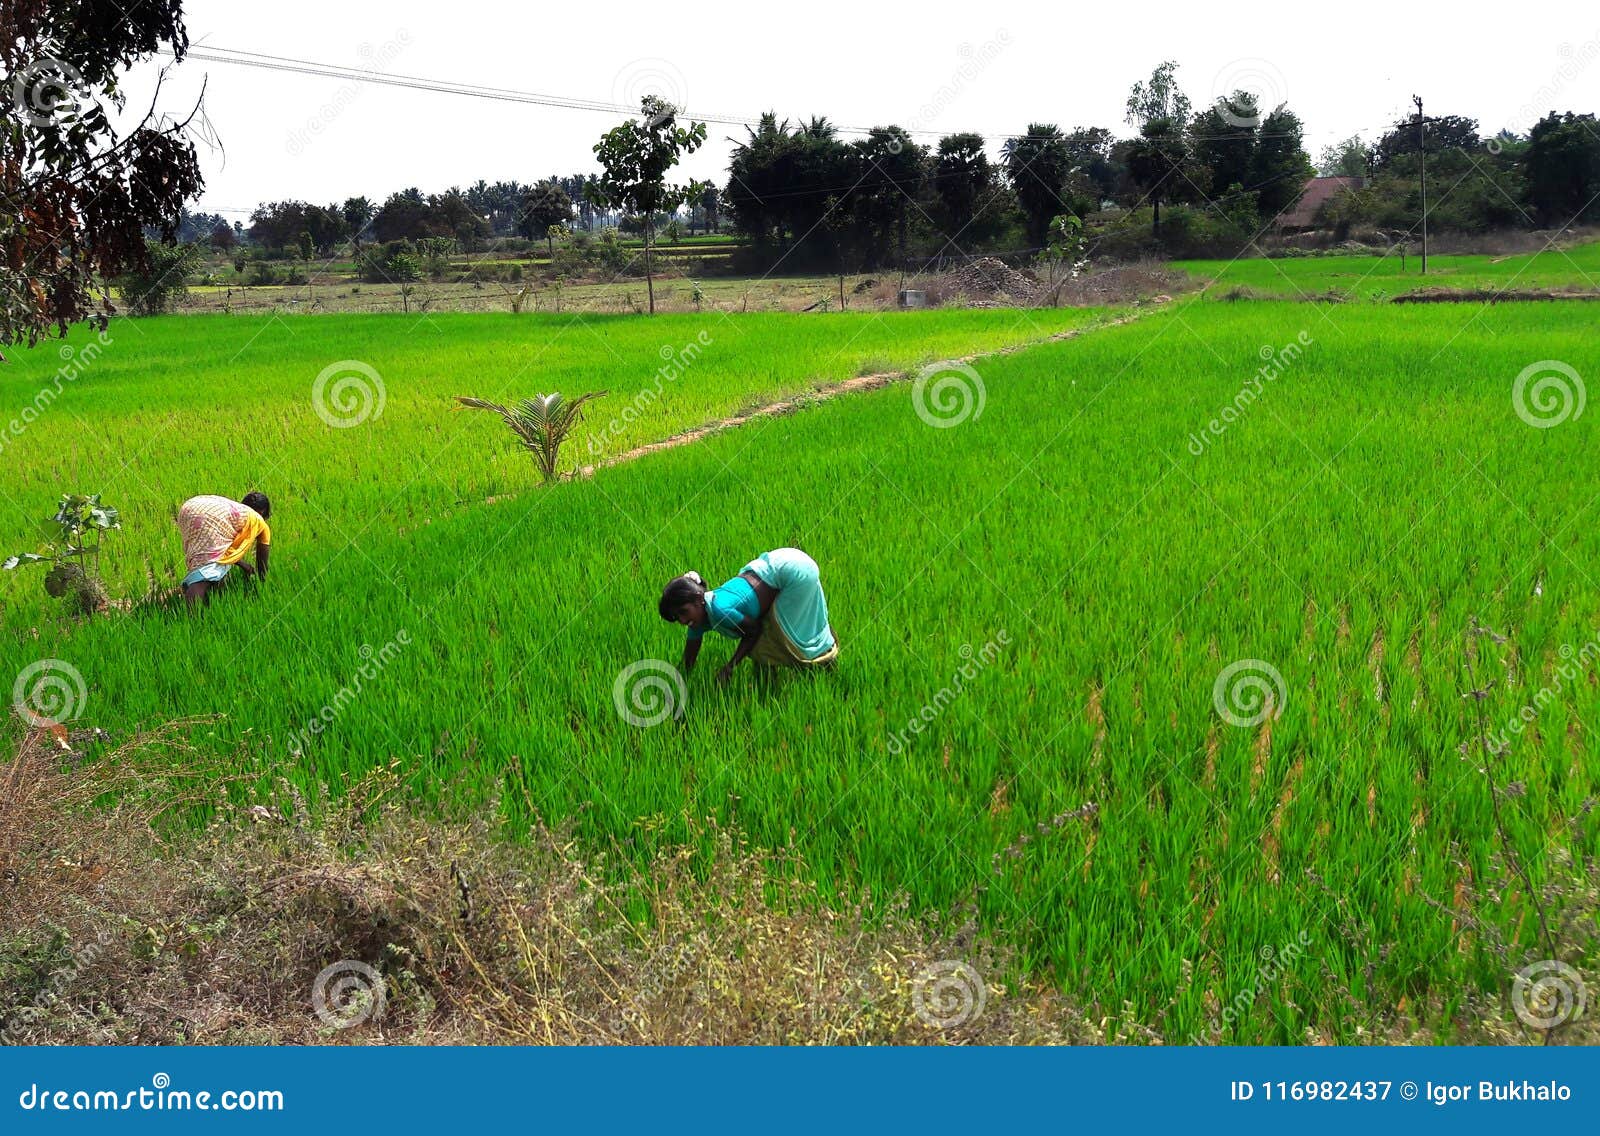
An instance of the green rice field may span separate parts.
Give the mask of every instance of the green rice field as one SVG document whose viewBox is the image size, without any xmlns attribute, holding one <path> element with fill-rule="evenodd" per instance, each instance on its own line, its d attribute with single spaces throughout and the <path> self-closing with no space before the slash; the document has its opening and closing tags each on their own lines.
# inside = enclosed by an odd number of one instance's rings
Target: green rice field
<svg viewBox="0 0 1600 1136">
<path fill-rule="evenodd" d="M 830 898 L 905 894 L 913 908 L 976 921 L 1075 1001 L 1174 1042 L 1355 1042 L 1411 1006 L 1442 1040 L 1467 993 L 1499 990 L 1506 975 L 1453 908 L 1498 877 L 1493 798 L 1469 742 L 1475 705 L 1507 736 L 1502 814 L 1518 858 L 1538 880 L 1568 851 L 1593 851 L 1600 777 L 1590 725 L 1600 721 L 1600 477 L 1593 411 L 1574 413 L 1582 378 L 1600 374 L 1591 304 L 1403 306 L 1186 302 L 1107 328 L 1108 311 L 630 317 L 520 316 L 184 317 L 112 324 L 109 343 L 3 451 L 5 532 L 24 549 L 63 488 L 103 492 L 125 517 L 108 571 L 120 596 L 179 574 L 172 510 L 188 494 L 263 489 L 274 499 L 272 578 L 249 594 L 225 594 L 197 619 L 164 604 L 77 623 L 52 608 L 35 574 L 0 576 L 0 675 L 57 659 L 83 676 L 75 724 L 117 731 L 189 715 L 222 715 L 197 733 L 239 801 L 284 802 L 279 778 L 314 791 L 396 760 L 418 797 L 575 820 L 578 839 L 637 858 L 694 833 L 690 818 L 714 815 L 761 845 L 793 849 Z M 667 674 L 684 634 L 655 613 L 661 584 L 690 567 L 719 582 L 763 550 L 794 545 L 818 559 L 842 656 L 832 674 L 712 677 L 732 644 L 711 642 L 680 694 Z M 944 389 L 902 383 L 809 406 L 546 488 L 493 415 L 450 410 L 450 397 L 609 390 L 580 430 L 569 465 L 588 464 L 585 439 L 637 408 L 603 447 L 621 451 L 828 380 L 1038 340 L 1073 327 L 1087 333 L 943 371 Z M 354 359 L 382 377 L 381 415 L 354 399 L 318 415 L 311 389 L 325 367 Z M 26 407 L 62 364 L 51 344 L 0 370 L 0 407 Z M 1533 912 L 1515 889 L 1478 915 L 1531 959 Z M 1340 267 L 1324 259 L 1231 265 L 1223 276 L 1254 285 L 1286 270 L 1308 289 Z M 1493 682 L 1482 703 L 1464 698 L 1463 655 L 1475 617 L 1508 641 L 1472 640 L 1475 663 Z M 704 333 L 711 342 L 644 404 L 664 362 Z"/>
<path fill-rule="evenodd" d="M 1460 291 L 1573 291 L 1600 292 L 1600 241 L 1569 248 L 1554 248 L 1535 253 L 1496 255 L 1430 255 L 1427 275 L 1423 276 L 1416 243 L 1404 259 L 1396 251 L 1383 256 L 1359 255 L 1176 261 L 1173 266 L 1207 282 L 1213 298 L 1240 287 L 1264 294 L 1303 299 L 1337 293 L 1346 298 L 1384 299 L 1414 291 L 1445 289 Z"/>
</svg>

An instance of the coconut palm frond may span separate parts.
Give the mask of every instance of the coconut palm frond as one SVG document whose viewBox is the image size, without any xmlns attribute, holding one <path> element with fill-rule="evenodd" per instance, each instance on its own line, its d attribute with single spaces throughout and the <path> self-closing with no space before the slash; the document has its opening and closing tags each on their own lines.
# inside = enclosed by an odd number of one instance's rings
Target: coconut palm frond
<svg viewBox="0 0 1600 1136">
<path fill-rule="evenodd" d="M 514 408 L 467 396 L 457 396 L 457 402 L 466 407 L 490 411 L 500 415 L 519 440 L 520 444 L 533 455 L 544 479 L 548 481 L 555 479 L 561 447 L 580 418 L 584 404 L 607 393 L 601 391 L 587 393 L 569 401 L 556 392 L 518 401 Z"/>
</svg>

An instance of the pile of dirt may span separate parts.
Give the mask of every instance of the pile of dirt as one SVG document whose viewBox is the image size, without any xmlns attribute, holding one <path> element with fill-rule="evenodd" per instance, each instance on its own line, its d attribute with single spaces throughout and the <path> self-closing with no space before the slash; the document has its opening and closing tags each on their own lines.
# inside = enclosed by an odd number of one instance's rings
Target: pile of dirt
<svg viewBox="0 0 1600 1136">
<path fill-rule="evenodd" d="M 929 282 L 926 288 L 934 302 L 947 302 L 960 297 L 971 303 L 994 302 L 1024 305 L 1037 302 L 1042 290 L 1040 282 L 1029 273 L 1016 269 L 993 257 L 984 257 L 945 274 Z"/>
</svg>

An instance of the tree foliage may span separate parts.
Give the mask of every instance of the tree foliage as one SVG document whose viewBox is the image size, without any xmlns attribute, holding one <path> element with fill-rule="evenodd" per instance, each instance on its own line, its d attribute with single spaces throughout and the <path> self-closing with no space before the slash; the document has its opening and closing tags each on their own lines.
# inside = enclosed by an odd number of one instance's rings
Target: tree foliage
<svg viewBox="0 0 1600 1136">
<path fill-rule="evenodd" d="M 183 201 L 198 195 L 203 183 L 188 118 L 176 121 L 150 110 L 133 128 L 119 135 L 107 111 L 125 108 L 120 76 L 132 65 L 164 48 L 181 60 L 189 45 L 179 0 L 148 0 L 130 5 L 110 0 L 7 0 L 0 8 L 0 62 L 11 81 L 0 108 L 0 260 L 0 345 L 35 342 L 87 318 L 103 326 L 112 308 L 103 281 L 127 272 L 150 269 L 146 228 L 174 241 Z"/>
</svg>

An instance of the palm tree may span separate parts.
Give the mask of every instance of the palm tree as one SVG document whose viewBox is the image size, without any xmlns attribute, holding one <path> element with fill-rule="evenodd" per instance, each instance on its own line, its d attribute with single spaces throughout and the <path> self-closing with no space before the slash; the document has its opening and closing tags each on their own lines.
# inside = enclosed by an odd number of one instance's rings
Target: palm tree
<svg viewBox="0 0 1600 1136">
<path fill-rule="evenodd" d="M 458 396 L 457 401 L 463 406 L 495 412 L 501 416 L 523 445 L 533 456 L 546 482 L 555 480 L 561 446 L 581 416 L 581 409 L 586 402 L 609 393 L 602 391 L 585 394 L 570 402 L 566 401 L 557 393 L 520 400 L 513 409 L 473 397 Z"/>
</svg>

